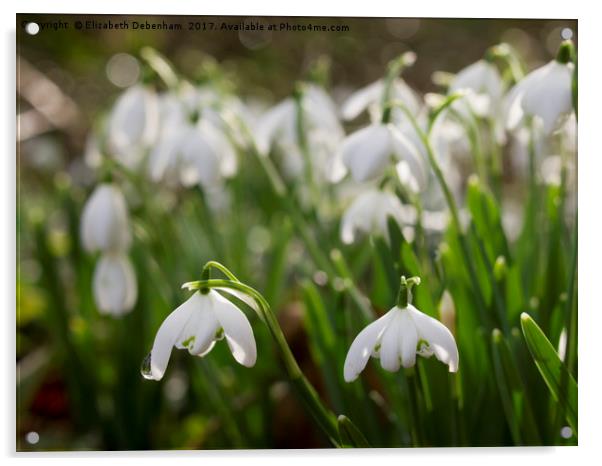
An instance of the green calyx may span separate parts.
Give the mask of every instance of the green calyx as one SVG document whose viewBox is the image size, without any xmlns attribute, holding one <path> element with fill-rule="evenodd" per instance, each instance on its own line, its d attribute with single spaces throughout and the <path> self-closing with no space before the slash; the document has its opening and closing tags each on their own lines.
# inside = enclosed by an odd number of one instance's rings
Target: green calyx
<svg viewBox="0 0 602 466">
<path fill-rule="evenodd" d="M 556 61 L 562 64 L 566 64 L 575 61 L 575 48 L 573 42 L 570 40 L 564 40 L 560 45 L 556 57 Z"/>
<path fill-rule="evenodd" d="M 398 293 L 396 302 L 396 306 L 402 309 L 406 308 L 412 301 L 412 295 L 411 291 L 413 286 L 418 285 L 421 283 L 420 277 L 415 276 L 407 279 L 405 276 L 401 276 L 400 281 L 400 287 Z"/>
</svg>

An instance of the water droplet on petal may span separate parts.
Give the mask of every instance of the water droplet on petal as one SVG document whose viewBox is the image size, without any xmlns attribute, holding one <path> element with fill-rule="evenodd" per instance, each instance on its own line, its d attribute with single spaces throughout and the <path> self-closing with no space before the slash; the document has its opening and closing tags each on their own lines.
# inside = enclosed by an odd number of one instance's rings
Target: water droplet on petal
<svg viewBox="0 0 602 466">
<path fill-rule="evenodd" d="M 148 380 L 152 380 L 153 379 L 151 367 L 151 353 L 149 353 L 144 359 L 142 362 L 140 371 L 142 376 L 146 379 Z"/>
</svg>

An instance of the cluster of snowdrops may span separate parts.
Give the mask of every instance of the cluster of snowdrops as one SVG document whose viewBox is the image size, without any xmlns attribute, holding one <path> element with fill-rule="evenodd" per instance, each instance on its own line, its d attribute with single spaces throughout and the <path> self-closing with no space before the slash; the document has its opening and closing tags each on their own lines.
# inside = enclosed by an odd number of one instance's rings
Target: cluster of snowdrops
<svg viewBox="0 0 602 466">
<path fill-rule="evenodd" d="M 571 43 L 562 43 L 556 59 L 523 75 L 512 50 L 504 44 L 489 48 L 482 59 L 453 74 L 437 74 L 445 92 L 420 95 L 402 79 L 403 71 L 414 63 L 415 55 L 408 52 L 389 63 L 381 78 L 335 102 L 323 86 L 308 81 L 295 84 L 291 96 L 271 106 L 252 99 L 244 100 L 210 82 L 194 84 L 176 73 L 168 61 L 151 49 L 141 51 L 145 71 L 141 82 L 123 91 L 87 143 L 86 161 L 97 171 L 99 182 L 88 199 L 81 217 L 81 242 L 90 253 L 99 253 L 92 285 L 98 311 L 117 317 L 132 310 L 138 297 L 137 274 L 127 254 L 134 240 L 127 201 L 119 181 L 131 173 L 142 174 L 151 184 L 174 190 L 200 189 L 212 210 L 229 216 L 228 180 L 238 176 L 249 163 L 260 166 L 283 210 L 297 229 L 325 281 L 340 287 L 372 319 L 370 302 L 311 237 L 311 221 L 303 212 L 314 211 L 313 222 L 338 216 L 340 243 L 347 246 L 368 237 L 390 247 L 396 230 L 408 243 L 439 239 L 451 224 L 460 234 L 469 225 L 462 201 L 467 184 L 482 182 L 501 192 L 505 168 L 500 149 L 512 145 L 516 173 L 526 166 L 528 148 L 536 145 L 543 153 L 546 142 L 561 134 L 564 144 L 574 144 L 576 125 L 574 106 L 574 51 Z M 173 348 L 188 350 L 192 355 L 207 357 L 218 341 L 225 340 L 235 360 L 246 367 L 254 367 L 258 355 L 252 326 L 242 308 L 243 303 L 266 324 L 280 351 L 288 374 L 304 394 L 308 409 L 334 444 L 361 444 L 362 435 L 347 417 L 334 418 L 299 368 L 268 302 L 259 291 L 238 280 L 234 272 L 212 260 L 200 272 L 199 280 L 182 285 L 193 292 L 189 299 L 168 315 L 158 330 L 150 353 L 143 363 L 142 374 L 157 381 L 165 375 Z M 344 381 L 356 381 L 371 357 L 379 359 L 383 369 L 392 372 L 415 366 L 417 356 L 435 357 L 455 373 L 461 366 L 455 335 L 455 305 L 448 289 L 441 293 L 439 320 L 412 305 L 412 290 L 430 277 L 398 277 L 398 294 L 390 310 L 370 323 L 352 340 L 344 364 Z M 555 183 L 565 173 L 561 157 L 542 157 L 542 178 Z M 508 237 L 518 236 L 520 214 L 508 215 L 502 219 Z M 341 214 L 322 201 L 327 191 L 335 200 Z M 463 248 L 467 274 L 475 274 L 469 253 Z M 349 124 L 357 128 L 346 133 Z M 358 121 L 369 121 L 358 128 Z"/>
</svg>

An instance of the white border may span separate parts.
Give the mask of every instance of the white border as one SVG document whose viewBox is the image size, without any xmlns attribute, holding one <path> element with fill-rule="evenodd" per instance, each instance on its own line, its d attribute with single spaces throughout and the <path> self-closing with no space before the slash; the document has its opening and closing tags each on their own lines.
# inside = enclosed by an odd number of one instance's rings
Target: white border
<svg viewBox="0 0 602 466">
<path fill-rule="evenodd" d="M 600 18 L 591 0 L 530 2 L 523 0 L 505 0 L 501 2 L 458 0 L 421 2 L 373 0 L 355 4 L 328 2 L 321 0 L 304 0 L 294 3 L 283 1 L 242 1 L 192 2 L 171 0 L 161 3 L 144 0 L 105 0 L 101 2 L 23 0 L 13 6 L 3 2 L 1 16 L 3 45 L 2 82 L 4 109 L 0 123 L 4 152 L 0 158 L 2 165 L 2 224 L 0 294 L 4 302 L 4 317 L 1 367 L 4 380 L 0 385 L 3 418 L 0 424 L 0 450 L 11 462 L 15 459 L 14 418 L 15 385 L 14 381 L 15 231 L 15 148 L 14 45 L 15 12 L 58 13 L 185 14 L 316 16 L 379 16 L 529 18 L 578 18 L 580 99 L 579 156 L 580 243 L 579 284 L 580 320 L 579 324 L 580 446 L 576 448 L 519 448 L 345 451 L 185 452 L 38 454 L 17 454 L 26 464 L 40 459 L 51 465 L 74 461 L 96 464 L 105 463 L 109 458 L 127 457 L 130 462 L 165 465 L 171 458 L 180 463 L 218 462 L 229 464 L 269 465 L 280 464 L 284 460 L 291 466 L 319 460 L 331 461 L 340 459 L 349 464 L 364 464 L 372 460 L 389 463 L 436 463 L 471 465 L 521 463 L 528 461 L 547 464 L 588 464 L 600 458 L 600 402 L 601 398 L 599 348 L 602 309 L 597 298 L 601 234 L 600 181 L 602 149 L 597 137 L 602 131 L 599 126 L 602 119 L 596 110 L 600 105 Z"/>
</svg>

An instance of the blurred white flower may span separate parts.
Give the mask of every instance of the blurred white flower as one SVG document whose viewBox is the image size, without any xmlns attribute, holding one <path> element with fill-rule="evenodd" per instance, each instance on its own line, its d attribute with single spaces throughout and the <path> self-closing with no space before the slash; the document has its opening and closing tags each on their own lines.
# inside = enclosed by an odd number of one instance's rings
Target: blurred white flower
<svg viewBox="0 0 602 466">
<path fill-rule="evenodd" d="M 316 179 L 337 182 L 346 174 L 346 170 L 340 159 L 340 155 L 337 149 L 345 135 L 337 114 L 337 110 L 330 96 L 320 87 L 309 83 L 303 87 L 301 100 L 302 122 L 311 160 L 313 174 Z M 276 147 L 281 157 L 281 164 L 286 178 L 296 178 L 303 175 L 306 161 L 301 150 L 299 136 L 299 110 L 294 98 L 290 97 L 268 110 L 260 119 L 254 131 L 257 148 L 262 156 L 267 156 L 272 148 Z"/>
<path fill-rule="evenodd" d="M 92 168 L 96 169 L 100 167 L 102 163 L 102 155 L 97 137 L 94 133 L 90 133 L 87 137 L 86 140 L 84 152 L 84 160 L 87 165 Z"/>
<path fill-rule="evenodd" d="M 461 112 L 466 111 L 464 106 L 467 104 L 472 112 L 480 117 L 491 117 L 495 116 L 499 113 L 503 91 L 503 81 L 496 67 L 491 63 L 482 59 L 459 71 L 452 81 L 450 87 L 450 93 L 465 91 L 466 95 L 452 104 L 455 109 Z"/>
<path fill-rule="evenodd" d="M 344 164 L 350 172 L 355 181 L 361 182 L 373 179 L 383 175 L 387 168 L 394 165 L 399 161 L 404 160 L 409 166 L 412 174 L 419 186 L 422 186 L 426 178 L 425 168 L 419 152 L 415 145 L 400 131 L 392 124 L 377 123 L 358 130 L 347 137 L 341 147 L 341 156 Z"/>
<path fill-rule="evenodd" d="M 452 295 L 448 290 L 444 290 L 439 303 L 439 313 L 441 322 L 455 335 L 456 310 Z"/>
<path fill-rule="evenodd" d="M 139 84 L 130 87 L 119 96 L 114 105 L 109 117 L 107 138 L 109 151 L 113 157 L 125 166 L 131 169 L 136 168 L 142 160 L 146 152 L 157 138 L 159 129 L 159 100 L 157 94 L 149 88 Z"/>
<path fill-rule="evenodd" d="M 96 305 L 101 313 L 117 316 L 124 314 L 132 310 L 137 298 L 137 282 L 135 272 L 131 263 L 127 255 L 117 252 L 109 252 L 102 255 L 95 268 L 93 279 L 93 292 Z"/>
<path fill-rule="evenodd" d="M 341 108 L 341 113 L 344 120 L 352 120 L 368 109 L 371 115 L 372 121 L 379 121 L 382 117 L 385 86 L 384 80 L 381 79 L 353 93 L 346 99 Z M 402 78 L 396 78 L 393 82 L 391 88 L 391 94 L 389 100 L 402 102 L 412 114 L 418 114 L 421 108 L 421 103 L 415 91 L 410 88 Z M 393 109 L 392 120 L 396 122 L 405 120 L 405 116 L 397 116 L 398 109 Z"/>
<path fill-rule="evenodd" d="M 558 126 L 562 118 L 569 115 L 572 110 L 572 85 L 573 63 L 561 63 L 556 60 L 552 60 L 547 64 L 533 71 L 515 85 L 508 94 L 506 103 L 507 111 L 506 127 L 511 130 L 516 128 L 526 116 L 535 116 L 542 120 L 545 134 L 549 134 Z"/>
<path fill-rule="evenodd" d="M 217 113 L 210 107 L 196 107 L 190 102 L 184 102 L 182 95 L 167 94 L 161 97 L 161 131 L 157 142 L 150 153 L 148 167 L 150 177 L 154 181 L 163 181 L 169 185 L 182 185 L 188 187 L 198 185 L 208 189 L 220 184 L 223 179 L 233 176 L 237 170 L 237 158 L 235 149 L 224 132 L 223 123 Z M 195 92 L 193 102 L 204 101 Z M 199 120 L 194 122 L 195 117 Z"/>
<path fill-rule="evenodd" d="M 404 206 L 398 198 L 394 194 L 374 189 L 370 189 L 360 194 L 347 209 L 343 215 L 340 228 L 341 240 L 346 244 L 352 244 L 356 239 L 357 233 L 368 234 L 378 234 L 384 236 L 388 241 L 389 237 L 387 223 L 388 217 L 392 217 L 399 225 L 401 229 L 404 224 L 414 223 L 416 219 L 416 214 L 414 209 L 410 206 Z"/>
<path fill-rule="evenodd" d="M 150 361 L 147 361 L 148 370 L 143 371 L 143 375 L 149 379 L 160 380 L 163 376 L 169 361 L 173 346 L 179 349 L 188 349 L 190 354 L 202 357 L 207 355 L 213 348 L 216 342 L 224 337 L 236 361 L 247 367 L 253 367 L 256 361 L 256 344 L 251 326 L 245 314 L 236 306 L 217 292 L 210 289 L 207 294 L 197 291 L 190 298 L 171 313 L 162 324 L 156 335 L 150 355 Z"/>
<path fill-rule="evenodd" d="M 85 205 L 81 220 L 81 237 L 84 249 L 89 252 L 102 251 L 126 251 L 131 243 L 131 235 L 126 202 L 124 196 L 117 186 L 112 183 L 102 183 L 97 186 Z"/>
<path fill-rule="evenodd" d="M 414 366 L 417 354 L 424 357 L 435 355 L 437 359 L 449 366 L 449 371 L 454 372 L 458 371 L 459 356 L 457 347 L 453 336 L 447 327 L 435 319 L 421 312 L 409 303 L 405 308 L 395 307 L 362 330 L 353 341 L 346 358 L 344 366 L 344 378 L 346 382 L 353 382 L 364 369 L 370 356 L 380 359 L 381 366 L 386 370 L 392 372 L 399 370 L 400 366 L 407 368 Z"/>
</svg>

